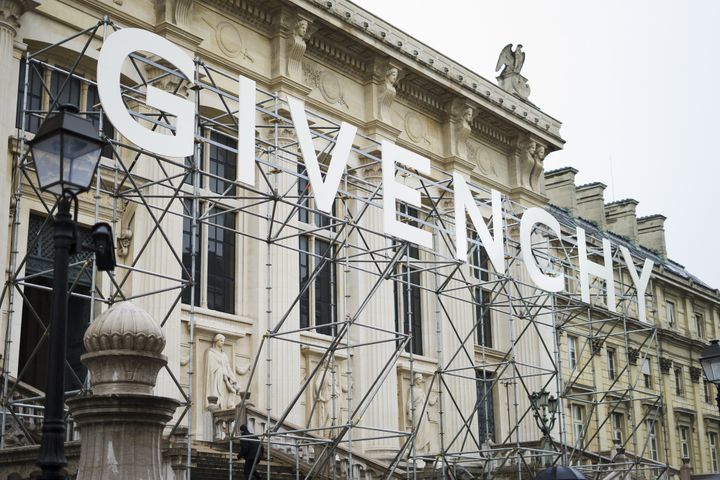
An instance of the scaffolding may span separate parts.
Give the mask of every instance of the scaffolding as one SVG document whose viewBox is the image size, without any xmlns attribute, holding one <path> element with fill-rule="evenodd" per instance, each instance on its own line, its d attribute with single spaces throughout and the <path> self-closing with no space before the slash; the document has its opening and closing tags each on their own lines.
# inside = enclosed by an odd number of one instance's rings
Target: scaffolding
<svg viewBox="0 0 720 480">
<path fill-rule="evenodd" d="M 525 207 L 503 196 L 506 272 L 501 276 L 484 262 L 482 243 L 470 232 L 469 264 L 455 260 L 452 174 L 434 165 L 429 176 L 398 165 L 397 179 L 423 194 L 422 208 L 399 207 L 398 218 L 433 234 L 433 250 L 402 241 L 382 232 L 382 194 L 379 139 L 357 134 L 348 168 L 344 171 L 332 215 L 316 209 L 284 94 L 256 89 L 256 187 L 204 167 L 208 148 L 237 155 L 233 141 L 238 131 L 237 77 L 196 58 L 192 83 L 162 60 L 135 52 L 122 83 L 123 99 L 135 118 L 153 130 L 173 134 L 173 118 L 142 103 L 146 87 L 152 85 L 196 102 L 195 153 L 183 162 L 150 154 L 119 138 L 107 137 L 112 152 L 102 160 L 93 191 L 81 197 L 87 219 L 110 222 L 116 235 L 133 224 L 132 245 L 112 273 L 98 273 L 92 257 L 75 257 L 72 296 L 90 303 L 86 324 L 114 302 L 132 300 L 149 310 L 166 331 L 171 349 L 181 345 L 181 359 L 161 373 L 160 393 L 182 399 L 184 404 L 166 435 L 186 437 L 185 463 L 192 477 L 194 446 L 202 434 L 205 411 L 198 399 L 196 328 L 201 314 L 201 231 L 210 228 L 229 236 L 242 254 L 243 302 L 249 306 L 250 365 L 244 379 L 246 395 L 237 409 L 265 445 L 265 461 L 257 466 L 268 479 L 277 464 L 289 465 L 296 478 L 419 478 L 531 477 L 545 462 L 576 466 L 594 479 L 606 475 L 659 478 L 668 472 L 664 435 L 660 384 L 645 385 L 637 360 L 660 359 L 653 297 L 648 295 L 649 323 L 637 321 L 636 288 L 619 266 L 624 263 L 615 245 L 617 313 L 606 309 L 604 283 L 592 283 L 592 307 L 581 301 L 575 225 L 588 229 L 588 255 L 602 255 L 601 231 L 556 209 L 552 212 L 562 222 L 562 240 L 538 228 L 533 235 L 535 260 L 546 269 L 565 273 L 566 291 L 552 294 L 538 289 L 525 275 L 518 240 L 519 222 Z M 64 89 L 73 81 L 92 89 L 94 81 L 77 74 L 90 49 L 96 49 L 117 26 L 108 19 L 57 44 L 27 53 L 14 176 L 10 263 L 0 305 L 8 312 L 4 335 L 2 405 L 2 446 L 36 443 L 38 433 L 28 426 L 41 420 L 43 396 L 22 382 L 47 336 L 46 322 L 28 292 L 49 289 L 36 280 L 52 272 L 38 269 L 26 275 L 29 256 L 52 226 L 53 200 L 39 190 L 26 144 L 29 125 L 56 109 Z M 332 288 L 331 323 L 301 325 L 298 318 L 327 266 Z M 545 389 L 561 399 L 551 440 L 543 443 L 529 395 Z M 341 125 L 328 117 L 308 111 L 311 134 L 320 159 L 330 157 Z M 19 363 L 17 345 L 24 316 L 37 324 L 43 333 L 36 348 Z M 619 443 L 629 454 L 621 455 L 600 441 L 619 410 L 628 421 Z M 232 478 L 240 418 L 227 418 L 221 444 L 227 448 L 228 478 Z M 599 388 L 606 364 L 600 353 L 604 343 L 618 345 L 618 369 L 609 388 Z M 398 416 L 398 428 L 389 428 L 378 418 L 380 390 L 396 404 L 387 410 Z M 426 338 L 434 327 L 433 353 L 424 355 L 413 309 L 420 308 Z M 39 81 L 50 102 L 38 109 L 29 105 L 29 83 Z M 88 389 L 89 385 L 68 362 L 68 396 Z M 31 237 L 23 225 L 28 209 L 41 210 L 44 220 Z M 490 190 L 470 183 L 481 211 L 490 211 Z M 85 114 L 106 134 L 101 105 L 89 104 Z M 44 72 L 60 72 L 66 78 L 54 98 Z M 365 445 L 396 445 L 394 453 L 378 460 Z M 575 365 L 566 365 L 568 337 L 578 340 Z M 76 52 L 69 69 L 48 61 L 69 51 Z M 287 361 L 306 355 L 305 372 L 289 372 Z M 303 282 L 298 282 L 297 263 L 300 255 L 308 257 Z M 390 317 L 395 309 L 396 328 L 384 327 L 377 317 Z M 371 357 L 374 371 L 355 372 L 359 364 Z M 181 231 L 189 238 L 189 249 L 178 246 Z M 71 427 L 67 439 L 78 438 Z"/>
</svg>

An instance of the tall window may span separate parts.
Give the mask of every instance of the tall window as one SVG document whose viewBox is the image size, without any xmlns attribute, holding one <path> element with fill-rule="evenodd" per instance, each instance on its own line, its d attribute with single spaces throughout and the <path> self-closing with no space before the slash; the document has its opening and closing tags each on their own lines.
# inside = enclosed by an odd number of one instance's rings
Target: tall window
<svg viewBox="0 0 720 480">
<path fill-rule="evenodd" d="M 421 283 L 422 279 L 419 269 L 411 264 L 402 263 L 398 268 L 399 279 L 394 283 L 395 303 L 395 323 L 396 331 L 400 331 L 400 326 L 402 322 L 402 331 L 406 334 L 412 334 L 411 340 L 406 347 L 406 351 L 419 355 L 423 355 L 422 308 Z M 418 218 L 418 210 L 400 203 L 399 212 L 411 218 Z M 419 249 L 415 244 L 409 243 L 408 256 L 412 259 L 420 259 Z M 416 221 L 405 219 L 411 226 L 419 226 Z"/>
<path fill-rule="evenodd" d="M 32 133 L 37 133 L 42 119 L 40 115 L 44 96 L 50 107 L 57 98 L 56 107 L 63 104 L 73 104 L 89 118 L 95 127 L 99 127 L 101 106 L 96 86 L 83 82 L 79 77 L 72 77 L 62 88 L 69 75 L 55 70 L 47 70 L 42 66 L 32 62 L 29 69 L 26 105 L 26 116 L 25 130 Z M 25 89 L 25 78 L 26 62 L 24 58 L 20 64 L 16 113 L 16 128 L 22 128 L 23 97 Z M 107 117 L 103 117 L 103 132 L 107 138 L 114 138 L 114 130 Z M 46 72 L 50 77 L 49 91 L 44 89 L 43 83 Z M 109 158 L 112 154 L 112 147 L 108 145 L 103 150 L 102 155 Z M 84 94 L 84 86 L 88 87 Z"/>
<path fill-rule="evenodd" d="M 658 461 L 658 445 L 657 441 L 655 424 L 655 420 L 647 420 L 646 423 L 648 434 L 648 446 L 650 450 L 650 455 L 653 460 Z"/>
<path fill-rule="evenodd" d="M 53 266 L 54 258 L 52 222 L 46 222 L 46 218 L 40 215 L 30 214 L 28 224 L 27 243 L 28 247 L 25 274 L 28 278 L 23 286 L 23 303 L 19 347 L 18 372 L 22 372 L 19 380 L 42 390 L 47 387 L 49 343 L 41 340 L 46 334 L 44 326 L 52 315 Z M 73 389 L 81 387 L 87 370 L 79 358 L 84 353 L 83 336 L 90 320 L 91 303 L 88 296 L 91 292 L 92 284 L 91 269 L 81 267 L 77 263 L 91 258 L 92 253 L 81 251 L 70 257 L 70 266 L 68 272 L 68 287 L 73 294 L 68 295 L 68 318 L 72 320 L 67 323 L 67 342 L 66 359 L 76 374 L 72 375 L 68 369 L 66 376 L 66 389 Z M 78 244 L 82 244 L 90 238 L 89 228 L 78 227 Z"/>
<path fill-rule="evenodd" d="M 237 148 L 237 140 L 231 137 L 216 131 L 211 131 L 210 136 L 208 166 L 208 188 L 214 193 L 230 196 L 235 196 L 235 187 L 234 182 L 237 177 L 237 155 L 235 151 Z"/>
<path fill-rule="evenodd" d="M 235 313 L 235 213 L 225 213 L 214 208 L 209 213 L 210 218 L 207 228 L 207 305 L 209 309 L 230 313 Z"/>
<path fill-rule="evenodd" d="M 708 443 L 710 451 L 711 464 L 713 473 L 718 471 L 718 456 L 717 441 L 718 437 L 716 432 L 708 432 Z"/>
<path fill-rule="evenodd" d="M 646 357 L 642 359 L 641 370 L 643 376 L 643 380 L 645 388 L 652 388 L 652 380 L 651 367 L 649 358 Z"/>
<path fill-rule="evenodd" d="M 615 380 L 617 376 L 616 365 L 616 351 L 612 348 L 607 348 L 608 364 L 608 375 L 611 380 Z"/>
<path fill-rule="evenodd" d="M 27 107 L 25 130 L 29 132 L 34 133 L 38 131 L 41 120 L 37 113 L 32 112 L 39 112 L 42 107 L 42 102 L 43 88 L 42 84 L 43 76 L 43 71 L 42 67 L 36 64 L 31 64 L 29 71 L 26 106 Z M 16 128 L 22 128 L 23 99 L 25 88 L 25 78 L 26 62 L 24 58 L 20 64 L 16 116 Z"/>
<path fill-rule="evenodd" d="M 621 444 L 623 443 L 624 422 L 623 413 L 613 412 L 611 418 L 613 434 L 613 438 L 615 442 Z"/>
<path fill-rule="evenodd" d="M 573 404 L 571 409 L 572 417 L 573 429 L 575 437 L 575 443 L 578 448 L 582 448 L 583 447 L 582 443 L 584 434 L 584 406 L 576 404 Z"/>
<path fill-rule="evenodd" d="M 299 240 L 299 275 L 300 289 L 306 288 L 300 298 L 300 328 L 307 328 L 314 325 L 317 332 L 326 335 L 334 335 L 336 331 L 335 325 L 329 325 L 336 322 L 336 277 L 333 246 L 329 241 L 310 235 L 300 235 Z M 319 268 L 312 284 L 307 287 L 312 271 Z M 323 257 L 327 257 L 324 263 Z"/>
<path fill-rule="evenodd" d="M 683 458 L 690 458 L 690 436 L 688 427 L 680 427 L 680 439 L 681 453 Z"/>
<path fill-rule="evenodd" d="M 485 346 L 493 347 L 490 301 L 490 292 L 486 290 L 483 287 L 479 286 L 474 288 L 475 321 L 477 325 L 476 336 L 476 344 Z M 476 280 L 485 282 L 489 280 L 488 263 L 488 257 L 484 247 L 477 245 L 473 251 L 471 261 L 473 274 Z"/>
<path fill-rule="evenodd" d="M 493 382 L 492 373 L 486 372 L 482 370 L 476 370 L 477 386 L 477 413 L 480 443 L 488 440 L 495 441 L 494 434 L 495 429 L 494 416 L 493 391 L 492 392 Z"/>
<path fill-rule="evenodd" d="M 681 396 L 683 395 L 683 389 L 682 368 L 680 367 L 676 367 L 672 370 L 674 370 L 675 390 L 676 395 Z"/>
<path fill-rule="evenodd" d="M 674 328 L 676 323 L 676 317 L 675 302 L 667 300 L 666 303 L 666 309 L 668 328 Z"/>
<path fill-rule="evenodd" d="M 316 332 L 325 335 L 335 335 L 337 318 L 337 288 L 335 254 L 335 249 L 328 234 L 334 230 L 331 216 L 318 212 L 311 211 L 314 207 L 314 202 L 308 179 L 298 176 L 298 221 L 303 224 L 309 224 L 322 229 L 299 237 L 299 282 L 301 290 L 307 286 L 306 290 L 301 295 L 299 304 L 300 312 L 300 328 L 308 328 L 314 326 Z M 298 167 L 298 174 L 306 176 L 306 169 L 301 163 Z M 315 269 L 319 269 L 312 284 L 308 285 L 311 275 Z M 323 163 L 322 156 L 319 162 Z"/>
<path fill-rule="evenodd" d="M 578 341 L 577 337 L 568 335 L 567 340 L 568 338 L 568 357 L 569 365 L 571 370 L 576 368 L 577 364 L 578 346 Z"/>
<path fill-rule="evenodd" d="M 182 295 L 182 302 L 186 304 L 193 304 L 197 306 L 201 305 L 201 263 L 202 259 L 200 255 L 201 250 L 201 245 L 200 224 L 198 222 L 194 237 L 194 244 L 193 246 L 192 223 L 192 200 L 185 200 L 183 203 L 183 232 L 182 259 L 183 265 L 187 273 L 183 272 L 183 280 L 189 279 L 192 274 L 193 258 L 193 252 L 196 257 L 196 268 L 194 274 L 194 290 L 189 287 L 184 289 Z M 191 294 L 194 291 L 194 303 Z"/>
<path fill-rule="evenodd" d="M 695 313 L 694 317 L 695 319 L 695 325 L 697 334 L 699 338 L 704 338 L 705 336 L 704 321 L 704 317 L 703 315 L 699 313 Z"/>
</svg>

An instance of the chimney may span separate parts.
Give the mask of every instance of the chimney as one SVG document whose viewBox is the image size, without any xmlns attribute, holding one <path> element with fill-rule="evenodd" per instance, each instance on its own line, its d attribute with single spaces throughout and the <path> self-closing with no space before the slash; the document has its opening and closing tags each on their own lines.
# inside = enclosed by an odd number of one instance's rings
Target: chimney
<svg viewBox="0 0 720 480">
<path fill-rule="evenodd" d="M 657 214 L 639 218 L 637 219 L 638 237 L 638 243 L 642 246 L 655 251 L 665 257 L 667 256 L 665 237 L 664 226 L 665 216 Z"/>
<path fill-rule="evenodd" d="M 563 168 L 545 172 L 545 180 L 546 194 L 553 205 L 566 209 L 574 216 L 578 214 L 575 181 L 575 176 L 579 171 L 571 167 L 565 167 Z"/>
<path fill-rule="evenodd" d="M 576 187 L 577 215 L 581 218 L 593 222 L 602 229 L 605 229 L 604 192 L 606 185 L 599 182 L 595 182 Z"/>
<path fill-rule="evenodd" d="M 606 204 L 605 209 L 606 223 L 607 229 L 616 234 L 627 238 L 634 243 L 638 243 L 638 224 L 636 214 L 637 201 L 633 199 L 625 199 Z"/>
</svg>

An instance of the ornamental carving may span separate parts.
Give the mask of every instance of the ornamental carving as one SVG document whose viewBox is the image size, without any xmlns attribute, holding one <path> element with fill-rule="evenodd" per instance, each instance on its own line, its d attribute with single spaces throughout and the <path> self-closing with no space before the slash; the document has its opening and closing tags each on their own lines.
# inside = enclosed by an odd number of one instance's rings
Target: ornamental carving
<svg viewBox="0 0 720 480">
<path fill-rule="evenodd" d="M 254 59 L 249 53 L 247 49 L 243 47 L 243 40 L 237 27 L 232 23 L 225 21 L 221 21 L 214 25 L 210 23 L 207 19 L 203 19 L 207 25 L 215 31 L 215 40 L 218 47 L 225 56 L 232 59 L 242 56 L 242 58 L 254 63 Z"/>
<path fill-rule="evenodd" d="M 302 60 L 307 46 L 306 42 L 311 35 L 309 31 L 310 21 L 303 17 L 297 17 L 293 26 L 287 49 L 287 69 L 288 77 L 299 82 L 303 76 L 303 71 Z"/>
<path fill-rule="evenodd" d="M 482 173 L 486 175 L 497 175 L 494 162 L 493 163 L 488 152 L 483 146 L 474 142 L 468 142 L 468 159 L 475 163 L 475 164 Z"/>
<path fill-rule="evenodd" d="M 519 163 L 518 167 L 519 171 L 519 179 L 521 186 L 528 188 L 532 188 L 531 183 L 531 178 L 533 171 L 536 167 L 536 158 L 537 143 L 529 138 L 525 137 L 518 140 Z"/>
<path fill-rule="evenodd" d="M 117 238 L 117 254 L 118 258 L 125 258 L 129 253 L 131 242 L 133 235 L 133 231 L 130 229 L 125 229 L 120 232 Z"/>
<path fill-rule="evenodd" d="M 669 373 L 672 366 L 672 361 L 669 359 L 661 356 L 660 361 L 660 367 L 661 371 L 664 375 Z"/>
<path fill-rule="evenodd" d="M 319 70 L 307 62 L 303 67 L 305 75 L 305 83 L 314 88 L 317 88 L 325 100 L 331 104 L 337 104 L 349 109 L 349 105 L 345 100 L 341 84 L 338 78 L 334 73 L 324 70 Z"/>
<path fill-rule="evenodd" d="M 416 143 L 426 142 L 428 145 L 431 143 L 427 136 L 427 128 L 424 121 L 417 113 L 410 111 L 405 115 L 404 122 L 404 130 L 410 140 Z"/>
<path fill-rule="evenodd" d="M 592 355 L 598 355 L 600 352 L 602 348 L 604 343 L 604 339 L 598 338 L 596 338 L 591 340 L 591 351 Z"/>
<path fill-rule="evenodd" d="M 690 367 L 689 370 L 690 376 L 693 383 L 699 383 L 702 373 L 702 369 L 698 367 Z"/>
<path fill-rule="evenodd" d="M 538 190 L 543 171 L 543 162 L 546 155 L 546 148 L 542 143 L 537 143 L 534 153 L 532 156 L 534 163 L 529 177 L 530 183 L 531 188 Z"/>
<path fill-rule="evenodd" d="M 512 44 L 508 44 L 503 49 L 500 54 L 496 67 L 496 72 L 502 68 L 502 71 L 497 78 L 500 87 L 510 93 L 518 96 L 523 99 L 527 99 L 530 94 L 530 88 L 525 77 L 520 74 L 523 65 L 525 60 L 525 54 L 522 50 L 522 45 L 519 43 L 513 52 Z"/>
<path fill-rule="evenodd" d="M 41 1 L 27 0 L 0 0 L 0 23 L 10 27 L 12 30 L 20 27 L 19 18 L 26 12 L 35 8 L 40 5 Z"/>
<path fill-rule="evenodd" d="M 628 350 L 628 360 L 631 365 L 637 365 L 637 363 L 640 353 L 639 349 L 634 348 L 630 347 Z"/>
</svg>

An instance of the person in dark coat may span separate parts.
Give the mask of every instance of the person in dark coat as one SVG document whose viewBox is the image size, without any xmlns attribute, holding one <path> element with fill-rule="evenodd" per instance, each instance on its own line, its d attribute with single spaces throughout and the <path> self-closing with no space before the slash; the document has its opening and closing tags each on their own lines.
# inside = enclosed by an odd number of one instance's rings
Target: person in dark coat
<svg viewBox="0 0 720 480">
<path fill-rule="evenodd" d="M 251 433 L 246 425 L 243 423 L 240 427 L 241 436 L 240 445 L 238 456 L 244 459 L 244 476 L 245 480 L 261 480 L 257 466 L 264 453 L 264 448 L 257 435 Z M 255 466 L 255 471 L 251 477 L 253 466 Z"/>
</svg>

